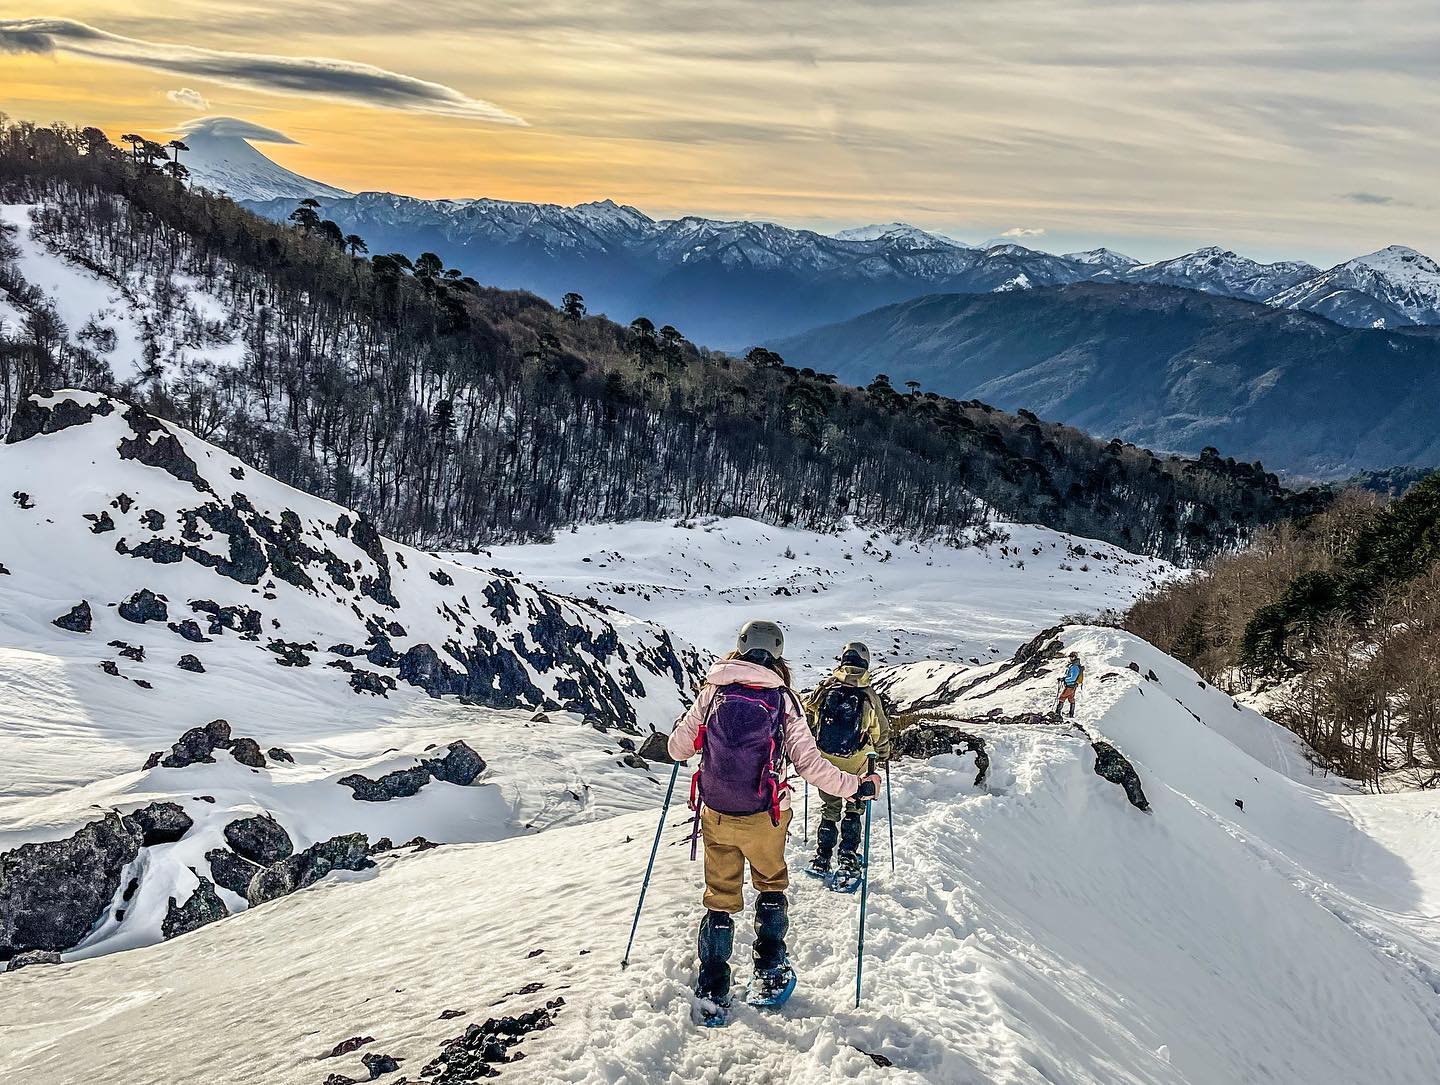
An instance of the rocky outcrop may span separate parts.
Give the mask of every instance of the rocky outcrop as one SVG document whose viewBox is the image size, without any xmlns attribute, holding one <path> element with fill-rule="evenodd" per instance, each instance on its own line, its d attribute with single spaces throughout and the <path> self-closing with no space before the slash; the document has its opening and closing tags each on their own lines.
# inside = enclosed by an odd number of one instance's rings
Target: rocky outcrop
<svg viewBox="0 0 1440 1085">
<path fill-rule="evenodd" d="M 250 882 L 263 868 L 243 858 L 226 848 L 216 848 L 207 852 L 205 858 L 209 866 L 212 878 L 216 884 L 244 898 L 247 893 Z"/>
<path fill-rule="evenodd" d="M 644 741 L 637 752 L 639 756 L 648 762 L 658 762 L 668 764 L 674 763 L 668 752 L 668 736 L 657 732 L 652 732 Z"/>
<path fill-rule="evenodd" d="M 988 775 L 990 760 L 984 739 L 955 727 L 930 721 L 919 721 L 896 732 L 892 741 L 893 756 L 925 759 L 946 754 L 968 752 L 974 752 L 977 771 L 974 786 L 983 786 Z"/>
<path fill-rule="evenodd" d="M 133 623 L 141 624 L 152 621 L 166 621 L 168 617 L 168 609 L 164 600 L 149 589 L 142 589 L 118 605 L 118 612 L 120 617 Z"/>
<path fill-rule="evenodd" d="M 107 398 L 92 404 L 78 402 L 70 398 L 60 399 L 35 395 L 22 398 L 14 413 L 5 443 L 14 444 L 43 434 L 52 434 L 73 426 L 87 424 L 95 418 L 110 415 L 115 410 L 114 402 Z"/>
<path fill-rule="evenodd" d="M 123 817 L 125 827 L 140 838 L 142 847 L 148 847 L 174 842 L 183 838 L 193 826 L 193 821 L 180 805 L 173 801 L 154 802 Z"/>
<path fill-rule="evenodd" d="M 252 738 L 235 738 L 231 744 L 230 751 L 237 762 L 252 768 L 261 768 L 266 766 L 265 758 L 258 743 Z"/>
<path fill-rule="evenodd" d="M 515 1016 L 488 1019 L 482 1024 L 472 1024 L 460 1035 L 445 1043 L 436 1057 L 421 1070 L 420 1076 L 436 1085 L 462 1085 L 499 1075 L 497 1066 L 517 1061 L 524 1053 L 512 1050 L 529 1034 L 551 1028 L 554 1024 L 554 1017 L 565 1004 L 564 997 L 556 997 L 540 1008 Z"/>
<path fill-rule="evenodd" d="M 225 719 L 216 719 L 205 726 L 188 729 L 173 745 L 169 753 L 161 751 L 152 754 L 143 767 L 147 770 L 155 767 L 182 768 L 198 763 L 214 763 L 216 750 L 227 750 L 242 764 L 255 768 L 265 768 L 265 758 L 257 741 L 251 738 L 232 738 L 230 725 Z"/>
<path fill-rule="evenodd" d="M 230 822 L 223 831 L 226 841 L 238 856 L 262 867 L 268 867 L 291 856 L 295 849 L 288 832 L 271 816 L 267 814 L 247 817 Z"/>
<path fill-rule="evenodd" d="M 177 664 L 177 668 L 193 673 L 206 673 L 205 668 L 197 656 L 188 653 L 181 656 Z"/>
<path fill-rule="evenodd" d="M 8 963 L 3 971 L 13 972 L 25 967 L 36 965 L 49 965 L 61 963 L 61 956 L 59 952 L 46 950 L 33 950 L 16 954 Z"/>
<path fill-rule="evenodd" d="M 93 626 L 93 615 L 88 601 L 82 600 L 63 615 L 53 620 L 51 624 L 68 631 L 80 633 L 90 633 Z"/>
<path fill-rule="evenodd" d="M 423 759 L 417 766 L 391 771 L 375 780 L 358 773 L 347 775 L 336 782 L 351 789 L 356 800 L 369 802 L 381 802 L 414 795 L 433 779 L 447 782 L 461 786 L 469 786 L 486 770 L 486 762 L 472 748 L 462 741 L 456 741 L 449 744 L 443 757 Z"/>
<path fill-rule="evenodd" d="M 192 484 L 197 491 L 210 491 L 209 484 L 200 476 L 197 465 L 186 453 L 180 441 L 160 421 L 139 408 L 133 406 L 126 410 L 124 417 L 135 435 L 119 442 L 117 450 L 121 459 L 136 460 L 141 463 L 167 472 L 177 479 Z"/>
<path fill-rule="evenodd" d="M 30 950 L 62 951 L 76 945 L 106 913 L 119 888 L 125 868 L 135 859 L 142 844 L 140 835 L 128 828 L 120 816 L 113 811 L 62 840 L 26 844 L 0 856 L 0 960 Z"/>
<path fill-rule="evenodd" d="M 199 884 L 183 905 L 178 905 L 173 897 L 169 899 L 166 915 L 162 921 L 161 929 L 162 937 L 167 940 L 191 932 L 228 915 L 227 909 L 216 893 L 213 885 L 208 879 L 197 875 Z"/>
<path fill-rule="evenodd" d="M 363 833 L 352 833 L 317 843 L 263 870 L 252 879 L 246 894 L 251 905 L 262 904 L 314 884 L 334 869 L 358 871 L 374 866 L 368 855 L 368 839 Z"/>
<path fill-rule="evenodd" d="M 1128 801 L 1140 811 L 1149 811 L 1150 805 L 1143 791 L 1140 779 L 1132 764 L 1109 742 L 1097 741 L 1092 743 L 1096 756 L 1094 769 L 1099 776 L 1122 787 L 1125 791 Z"/>
</svg>

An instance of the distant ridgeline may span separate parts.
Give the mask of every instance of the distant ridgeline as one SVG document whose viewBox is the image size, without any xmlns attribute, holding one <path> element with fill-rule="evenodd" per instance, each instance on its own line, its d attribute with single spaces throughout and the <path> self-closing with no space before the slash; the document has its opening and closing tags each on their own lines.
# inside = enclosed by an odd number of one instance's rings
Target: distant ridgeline
<svg viewBox="0 0 1440 1085">
<path fill-rule="evenodd" d="M 823 529 L 847 515 L 894 530 L 952 534 L 998 515 L 1110 541 L 1133 550 L 1187 562 L 1241 544 L 1261 525 L 1315 510 L 1329 499 L 1322 491 L 1290 492 L 1259 464 L 1238 463 L 1209 449 L 1197 459 L 1166 457 L 981 403 L 897 390 L 883 376 L 858 389 L 757 348 L 741 360 L 694 346 L 675 329 L 640 318 L 628 327 L 585 314 L 580 298 L 559 310 L 533 295 L 484 288 L 426 254 L 365 256 L 364 241 L 311 214 L 293 226 L 271 223 L 155 169 L 143 151 L 117 150 L 95 129 L 0 127 L 0 199 L 35 205 L 33 235 L 50 250 L 119 285 L 146 283 L 148 303 L 182 308 L 179 280 L 220 301 L 206 334 L 230 340 L 223 365 L 200 348 L 179 351 L 164 319 L 144 321 L 144 356 L 128 385 L 117 386 L 96 331 L 66 328 L 40 291 L 22 281 L 11 242 L 0 235 L 0 292 L 26 319 L 7 323 L 0 344 L 0 405 L 5 415 L 31 390 L 75 386 L 116 393 L 193 430 L 287 483 L 360 510 L 393 537 L 446 547 L 538 536 L 576 522 L 726 513 Z"/>
</svg>

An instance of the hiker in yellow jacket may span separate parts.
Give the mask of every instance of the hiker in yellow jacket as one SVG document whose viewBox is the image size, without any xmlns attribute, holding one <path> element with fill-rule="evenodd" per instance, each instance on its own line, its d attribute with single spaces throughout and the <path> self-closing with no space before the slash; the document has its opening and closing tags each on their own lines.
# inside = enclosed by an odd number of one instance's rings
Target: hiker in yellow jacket
<svg viewBox="0 0 1440 1085">
<path fill-rule="evenodd" d="M 848 773 L 863 774 L 871 752 L 887 762 L 890 756 L 890 725 L 882 703 L 870 684 L 870 655 L 865 643 L 851 642 L 841 651 L 838 668 L 815 689 L 805 703 L 806 716 L 821 754 L 838 768 Z M 805 871 L 814 877 L 856 878 L 862 865 L 858 853 L 862 831 L 863 802 L 841 798 L 821 791 L 822 804 L 821 821 L 816 833 L 817 853 Z M 832 871 L 832 857 L 838 841 L 839 854 Z"/>
</svg>

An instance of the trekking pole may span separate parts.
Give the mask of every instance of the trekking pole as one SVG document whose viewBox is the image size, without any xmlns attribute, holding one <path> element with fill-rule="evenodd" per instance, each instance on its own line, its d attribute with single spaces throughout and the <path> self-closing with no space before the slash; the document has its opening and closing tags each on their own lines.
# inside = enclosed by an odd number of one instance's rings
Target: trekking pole
<svg viewBox="0 0 1440 1085">
<path fill-rule="evenodd" d="M 802 844 L 808 845 L 808 806 L 809 784 L 808 779 L 805 783 L 803 805 Z"/>
<path fill-rule="evenodd" d="M 859 1008 L 861 1001 L 861 989 L 863 970 L 863 952 L 868 891 L 868 863 L 870 851 L 870 838 L 872 802 L 867 800 L 864 827 L 864 854 L 862 870 L 859 931 L 857 949 L 857 962 L 855 1008 Z M 867 775 L 873 775 L 875 769 L 876 755 L 872 753 L 867 757 Z"/>
<path fill-rule="evenodd" d="M 885 764 L 885 773 L 887 808 L 887 826 L 889 833 L 890 854 L 892 865 L 892 874 L 896 870 L 895 859 L 894 831 L 893 818 L 893 805 L 890 774 L 890 763 L 887 757 Z"/>
<path fill-rule="evenodd" d="M 672 772 L 643 881 L 630 934 L 622 964 L 622 969 L 628 967 L 630 953 L 636 933 L 644 901 L 669 807 L 678 776 L 680 762 L 676 761 L 673 765 Z"/>
</svg>

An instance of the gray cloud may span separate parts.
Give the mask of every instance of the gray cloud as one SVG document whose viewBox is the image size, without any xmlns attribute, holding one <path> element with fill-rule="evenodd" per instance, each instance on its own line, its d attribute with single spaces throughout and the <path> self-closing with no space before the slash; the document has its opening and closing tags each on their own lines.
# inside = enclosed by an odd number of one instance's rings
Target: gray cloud
<svg viewBox="0 0 1440 1085">
<path fill-rule="evenodd" d="M 197 136 L 208 136 L 220 138 L 238 138 L 250 141 L 283 144 L 298 144 L 296 140 L 277 130 L 246 120 L 222 116 L 211 116 L 189 121 L 175 130 L 187 139 Z"/>
<path fill-rule="evenodd" d="M 203 110 L 209 108 L 209 102 L 197 91 L 191 88 L 186 87 L 169 91 L 166 95 L 167 99 L 174 104 L 197 110 Z"/>
<path fill-rule="evenodd" d="M 1358 191 L 1343 194 L 1341 198 L 1349 202 L 1364 205 L 1389 206 L 1397 202 L 1393 196 L 1362 191 Z"/>
<path fill-rule="evenodd" d="M 499 124 L 523 125 L 525 121 L 489 102 L 471 98 L 453 88 L 365 64 L 333 59 L 229 52 L 119 36 L 71 19 L 0 19 L 0 52 L 48 54 L 62 52 L 94 59 L 125 63 L 267 93 L 316 97 L 373 107 L 439 115 Z"/>
</svg>

